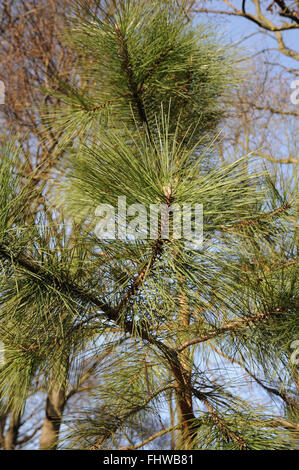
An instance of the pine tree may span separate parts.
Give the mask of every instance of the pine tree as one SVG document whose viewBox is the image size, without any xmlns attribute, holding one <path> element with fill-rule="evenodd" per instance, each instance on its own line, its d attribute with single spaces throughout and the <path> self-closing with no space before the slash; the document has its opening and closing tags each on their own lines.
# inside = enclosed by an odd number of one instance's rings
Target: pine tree
<svg viewBox="0 0 299 470">
<path fill-rule="evenodd" d="M 170 434 L 171 440 L 159 444 L 179 449 L 295 449 L 298 444 L 298 374 L 290 345 L 299 338 L 297 315 L 298 297 L 296 278 L 296 187 L 271 174 L 249 155 L 234 157 L 227 163 L 217 158 L 218 126 L 226 112 L 226 99 L 239 82 L 238 53 L 227 45 L 222 47 L 214 33 L 206 26 L 191 25 L 186 19 L 184 7 L 173 1 L 115 0 L 113 13 L 103 10 L 100 18 L 84 3 L 81 15 L 70 17 L 65 39 L 78 55 L 71 85 L 57 75 L 53 88 L 44 92 L 58 98 L 60 105 L 43 118 L 60 132 L 61 167 L 42 193 L 34 186 L 34 174 L 28 175 L 18 141 L 3 147 L 0 165 L 1 198 L 0 222 L 1 291 L 0 300 L 1 339 L 5 348 L 5 360 L 0 373 L 1 405 L 19 419 L 30 396 L 47 391 L 47 414 L 41 437 L 41 448 L 79 448 L 94 449 L 117 448 L 143 448 Z M 126 210 L 134 204 L 166 206 L 171 214 L 169 236 L 164 238 L 161 219 L 155 239 L 148 238 L 140 225 L 137 237 L 100 238 L 97 229 L 101 203 L 117 208 L 120 196 L 126 196 Z M 202 204 L 204 242 L 200 247 L 174 235 L 175 206 Z M 70 412 L 63 414 L 73 386 L 83 384 L 87 369 L 86 398 Z M 40 198 L 50 198 L 52 206 L 47 212 L 40 208 Z M 270 404 L 261 402 L 264 391 L 270 398 Z"/>
</svg>

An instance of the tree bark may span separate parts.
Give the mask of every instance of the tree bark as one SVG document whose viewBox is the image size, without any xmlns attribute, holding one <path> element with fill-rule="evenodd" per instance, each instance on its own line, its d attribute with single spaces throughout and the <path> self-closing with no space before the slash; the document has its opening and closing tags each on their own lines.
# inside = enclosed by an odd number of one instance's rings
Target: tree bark
<svg viewBox="0 0 299 470">
<path fill-rule="evenodd" d="M 4 450 L 14 450 L 17 442 L 17 439 L 19 431 L 21 418 L 21 414 L 19 413 L 17 414 L 12 414 L 11 416 L 8 430 L 4 438 L 3 442 L 3 446 Z"/>
<path fill-rule="evenodd" d="M 180 360 L 183 368 L 184 390 L 184 398 L 181 396 L 177 396 L 178 400 L 180 420 L 183 422 L 183 428 L 181 434 L 182 443 L 181 444 L 184 450 L 192 450 L 193 446 L 194 431 L 193 426 L 194 415 L 193 413 L 192 390 L 191 376 L 192 372 L 192 364 L 189 349 L 181 355 Z M 187 300 L 185 295 L 183 293 L 179 295 L 180 315 L 180 323 L 186 331 L 190 325 L 191 317 Z M 183 286 L 185 284 L 183 278 L 181 281 Z M 185 331 L 183 336 L 185 336 Z"/>
<path fill-rule="evenodd" d="M 64 388 L 58 389 L 53 388 L 48 394 L 46 405 L 46 416 L 43 424 L 41 436 L 40 441 L 40 450 L 56 450 L 57 444 L 64 408 L 66 401 L 66 397 Z"/>
</svg>

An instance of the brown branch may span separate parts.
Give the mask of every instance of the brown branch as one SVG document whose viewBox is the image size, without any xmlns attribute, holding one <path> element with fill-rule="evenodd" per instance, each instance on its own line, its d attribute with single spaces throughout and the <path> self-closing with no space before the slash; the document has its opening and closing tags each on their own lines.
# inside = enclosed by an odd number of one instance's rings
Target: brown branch
<svg viewBox="0 0 299 470">
<path fill-rule="evenodd" d="M 235 223 L 231 226 L 221 226 L 221 229 L 229 231 L 239 227 L 246 227 L 254 225 L 261 222 L 261 221 L 269 218 L 276 217 L 285 212 L 290 208 L 293 202 L 293 200 L 291 200 L 278 208 L 270 212 L 263 214 L 261 214 L 257 217 L 250 219 L 246 219 L 239 221 Z"/>
<path fill-rule="evenodd" d="M 118 419 L 116 424 L 115 424 L 109 429 L 105 432 L 103 436 L 99 438 L 96 442 L 89 450 L 98 450 L 103 443 L 117 431 L 129 417 L 142 410 L 156 397 L 161 393 L 167 390 L 174 388 L 174 385 L 170 384 L 169 385 L 162 387 L 156 391 L 141 404 L 135 407 L 127 413 L 123 417 Z"/>
<path fill-rule="evenodd" d="M 276 38 L 277 36 L 278 47 L 279 51 L 288 57 L 290 57 L 294 59 L 295 60 L 299 61 L 299 53 L 295 51 L 295 50 L 288 47 L 286 45 L 283 39 L 281 32 L 275 32 Z"/>
<path fill-rule="evenodd" d="M 168 428 L 162 430 L 158 432 L 146 439 L 141 443 L 138 444 L 134 446 L 128 446 L 119 448 L 118 450 L 136 450 L 146 445 L 156 439 L 166 434 L 171 432 L 179 427 L 181 425 L 175 425 L 177 426 L 172 426 Z"/>
<path fill-rule="evenodd" d="M 143 79 L 138 89 L 138 93 L 142 91 L 145 83 L 152 75 L 157 68 L 163 61 L 172 50 L 172 46 L 169 46 L 156 60 L 152 66 L 151 68 Z"/>
<path fill-rule="evenodd" d="M 42 425 L 40 425 L 29 435 L 24 437 L 22 440 L 18 440 L 16 444 L 18 446 L 20 446 L 26 443 L 32 439 L 42 428 Z"/>
<path fill-rule="evenodd" d="M 241 327 L 246 326 L 251 323 L 253 324 L 265 321 L 272 317 L 284 314 L 279 308 L 275 311 L 268 312 L 262 313 L 258 313 L 247 317 L 242 319 L 235 320 L 223 325 L 211 332 L 204 335 L 200 337 L 193 338 L 193 339 L 186 342 L 175 350 L 179 352 L 183 351 L 183 350 L 192 345 L 199 344 L 207 341 L 223 334 L 227 331 L 237 331 Z"/>
<path fill-rule="evenodd" d="M 128 302 L 135 294 L 141 285 L 145 278 L 152 268 L 156 260 L 158 255 L 162 252 L 162 247 L 163 241 L 158 237 L 156 241 L 153 245 L 152 250 L 152 254 L 149 260 L 138 275 L 134 280 L 129 290 L 117 307 L 115 309 L 116 314 L 118 315 L 126 305 Z"/>
<path fill-rule="evenodd" d="M 118 41 L 120 45 L 120 54 L 122 55 L 123 59 L 122 67 L 127 77 L 128 82 L 128 86 L 131 93 L 134 101 L 136 105 L 141 122 L 146 124 L 148 130 L 149 132 L 149 127 L 145 110 L 143 103 L 141 99 L 136 81 L 134 75 L 130 59 L 127 45 L 117 24 L 114 27 Z"/>
<path fill-rule="evenodd" d="M 90 109 L 87 108 L 81 105 L 80 107 L 89 111 L 95 112 L 106 107 L 119 100 L 123 98 L 128 97 L 132 94 L 125 92 L 120 95 L 112 99 L 108 100 L 105 102 L 95 106 Z"/>
<path fill-rule="evenodd" d="M 283 418 L 272 418 L 274 419 L 266 420 L 265 422 L 266 426 L 277 427 L 282 427 L 289 430 L 293 430 L 297 432 L 299 432 L 299 424 L 297 424 L 293 422 L 291 422 Z M 261 423 L 262 426 L 265 423 Z M 257 423 L 255 422 L 255 424 L 259 424 Z"/>
<path fill-rule="evenodd" d="M 299 164 L 299 159 L 293 157 L 285 158 L 276 158 L 262 152 L 255 152 L 255 155 L 260 156 L 260 157 L 265 159 L 276 164 Z"/>
<path fill-rule="evenodd" d="M 247 13 L 245 14 L 241 11 L 240 10 L 232 11 L 218 10 L 214 10 L 205 8 L 199 8 L 193 12 L 197 13 L 218 14 L 230 16 L 236 16 L 245 18 L 256 24 L 263 29 L 273 32 L 278 32 L 290 30 L 299 28 L 299 26 L 294 24 L 286 24 L 282 26 L 268 26 L 264 23 L 258 20 L 258 18 L 253 15 Z"/>
<path fill-rule="evenodd" d="M 244 369 L 249 376 L 259 385 L 265 390 L 269 393 L 273 394 L 281 398 L 288 405 L 292 407 L 299 408 L 299 404 L 298 402 L 294 400 L 285 393 L 267 385 L 266 385 L 257 377 L 240 361 L 234 358 L 232 358 L 216 348 L 214 345 L 210 344 L 211 348 L 218 354 L 228 360 L 233 364 L 236 364 Z"/>
<path fill-rule="evenodd" d="M 222 433 L 227 439 L 231 439 L 238 446 L 240 450 L 248 450 L 248 446 L 245 440 L 240 436 L 234 432 L 229 429 L 224 420 L 224 419 L 219 416 L 215 411 L 210 404 L 207 399 L 204 398 L 202 399 L 206 406 L 210 414 L 212 419 Z"/>
<path fill-rule="evenodd" d="M 268 105 L 264 106 L 260 106 L 254 103 L 246 103 L 242 102 L 242 104 L 247 104 L 253 107 L 257 110 L 266 111 L 268 111 L 273 114 L 277 114 L 286 116 L 290 116 L 299 117 L 299 113 L 289 110 L 284 110 L 271 107 L 273 106 Z"/>
<path fill-rule="evenodd" d="M 285 3 L 285 1 L 281 0 L 274 0 L 275 3 L 280 7 L 282 11 L 280 12 L 279 13 L 280 16 L 288 18 L 295 22 L 299 25 L 299 14 L 295 11 L 290 10 L 289 8 Z"/>
</svg>

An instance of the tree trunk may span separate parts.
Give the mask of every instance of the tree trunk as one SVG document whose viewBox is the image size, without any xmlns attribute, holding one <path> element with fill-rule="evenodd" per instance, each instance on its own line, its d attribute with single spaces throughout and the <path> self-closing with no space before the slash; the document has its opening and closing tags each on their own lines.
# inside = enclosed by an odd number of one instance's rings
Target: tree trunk
<svg viewBox="0 0 299 470">
<path fill-rule="evenodd" d="M 192 373 L 192 361 L 190 355 L 189 348 L 181 355 L 180 360 L 183 367 L 184 389 L 184 400 L 182 396 L 178 396 L 179 414 L 180 419 L 183 423 L 183 429 L 181 433 L 181 444 L 184 450 L 192 450 L 193 446 L 194 431 L 193 426 L 194 415 L 193 414 L 192 391 L 191 375 Z M 180 323 L 185 329 L 183 336 L 185 336 L 189 326 L 191 317 L 186 296 L 182 294 L 179 295 L 180 315 Z M 183 278 L 181 281 L 183 286 L 185 284 Z"/>
<path fill-rule="evenodd" d="M 3 445 L 4 450 L 14 450 L 17 442 L 17 439 L 20 425 L 21 415 L 20 413 L 16 414 L 12 414 L 11 416 L 8 430 L 4 438 Z"/>
<path fill-rule="evenodd" d="M 57 389 L 53 388 L 48 394 L 46 405 L 46 416 L 43 424 L 41 437 L 40 440 L 40 450 L 56 450 L 57 445 L 64 407 L 66 402 L 65 393 L 65 389 Z"/>
</svg>

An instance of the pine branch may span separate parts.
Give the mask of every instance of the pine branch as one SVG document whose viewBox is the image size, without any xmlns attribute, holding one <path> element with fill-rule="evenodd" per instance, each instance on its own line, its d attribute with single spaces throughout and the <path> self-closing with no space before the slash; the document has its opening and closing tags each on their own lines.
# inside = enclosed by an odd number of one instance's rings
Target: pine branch
<svg viewBox="0 0 299 470">
<path fill-rule="evenodd" d="M 212 344 L 210 344 L 211 347 L 215 352 L 231 362 L 232 364 L 236 364 L 244 369 L 249 376 L 259 385 L 266 391 L 269 393 L 279 397 L 288 405 L 291 407 L 299 409 L 299 403 L 282 391 L 280 391 L 263 383 L 258 377 L 254 374 L 240 361 L 236 359 L 229 356 L 218 349 Z"/>
<path fill-rule="evenodd" d="M 104 313 L 108 320 L 115 322 L 124 328 L 124 330 L 134 337 L 136 334 L 142 339 L 157 347 L 168 361 L 178 385 L 179 400 L 183 415 L 191 419 L 195 419 L 192 411 L 185 396 L 185 382 L 184 369 L 178 358 L 178 354 L 176 351 L 150 335 L 146 327 L 141 324 L 136 325 L 130 321 L 122 320 L 119 316 L 119 311 L 120 307 L 113 308 L 109 305 L 103 302 L 94 295 L 67 281 L 61 279 L 48 272 L 42 267 L 30 259 L 21 254 L 13 255 L 9 249 L 0 243 L 0 255 L 9 261 L 17 264 L 31 273 L 38 276 L 42 279 L 48 282 L 53 283 L 64 292 L 70 292 L 84 301 L 90 303 L 99 308 Z M 152 257 L 148 267 L 151 267 L 154 260 L 157 255 L 160 248 L 160 243 L 155 243 L 154 257 Z M 146 272 L 138 281 L 138 285 L 134 285 L 134 290 L 130 293 L 133 295 L 140 284 Z M 126 302 L 132 297 L 130 295 L 126 297 Z M 183 425 L 189 427 L 186 421 Z M 121 302 L 122 309 L 125 305 Z"/>
<path fill-rule="evenodd" d="M 174 388 L 175 387 L 170 384 L 166 386 L 159 389 L 146 399 L 143 403 L 138 405 L 131 410 L 127 413 L 126 413 L 124 417 L 118 419 L 116 424 L 115 424 L 100 438 L 97 441 L 89 450 L 98 450 L 104 442 L 112 436 L 119 428 L 123 426 L 127 419 L 133 416 L 133 415 L 146 408 L 150 402 L 160 394 L 167 390 Z"/>
<path fill-rule="evenodd" d="M 263 214 L 261 214 L 257 217 L 255 217 L 251 219 L 242 220 L 235 223 L 231 226 L 221 226 L 222 231 L 223 230 L 230 231 L 234 229 L 235 228 L 252 226 L 257 224 L 264 220 L 265 220 L 277 217 L 285 212 L 292 206 L 293 200 L 290 200 L 290 201 L 286 203 L 274 210 L 270 212 Z"/>
<path fill-rule="evenodd" d="M 160 237 L 158 235 L 157 241 L 153 245 L 152 249 L 152 253 L 149 260 L 141 271 L 134 280 L 130 288 L 127 293 L 119 304 L 115 309 L 115 311 L 118 315 L 136 293 L 144 281 L 146 276 L 151 270 L 159 254 L 161 254 L 162 248 L 163 243 Z"/>
<path fill-rule="evenodd" d="M 121 447 L 117 450 L 136 450 L 141 448 L 148 444 L 154 440 L 179 428 L 180 425 L 175 425 L 177 426 L 172 426 L 168 428 L 161 430 L 158 432 L 149 437 L 142 442 L 134 446 L 131 446 Z"/>
<path fill-rule="evenodd" d="M 185 349 L 192 345 L 199 344 L 207 341 L 211 339 L 219 336 L 223 334 L 227 331 L 236 332 L 242 327 L 247 326 L 251 324 L 257 324 L 261 322 L 264 322 L 271 318 L 284 315 L 287 312 L 284 312 L 279 309 L 270 312 L 258 313 L 248 316 L 246 318 L 235 320 L 223 325 L 211 332 L 206 334 L 203 336 L 195 338 L 186 342 L 175 350 L 181 352 Z"/>
<path fill-rule="evenodd" d="M 151 68 L 145 76 L 140 84 L 138 89 L 138 93 L 142 92 L 143 90 L 144 85 L 148 79 L 150 79 L 153 74 L 155 71 L 159 66 L 172 50 L 173 49 L 172 46 L 169 46 L 165 51 L 161 53 L 159 57 L 156 59 Z"/>
<path fill-rule="evenodd" d="M 83 390 L 80 388 L 84 383 L 95 371 L 97 367 L 98 367 L 102 360 L 109 356 L 114 349 L 115 345 L 111 345 L 113 346 L 108 347 L 103 353 L 99 355 L 90 367 L 88 367 L 87 371 L 79 378 L 78 382 L 75 387 L 72 388 L 68 393 L 66 397 L 66 401 L 67 401 L 71 398 L 77 393 Z M 124 342 L 127 338 L 123 338 L 119 340 L 118 340 L 116 344 L 119 345 Z M 86 390 L 86 388 L 83 389 Z"/>
<path fill-rule="evenodd" d="M 209 400 L 203 399 L 203 401 L 205 404 L 211 416 L 213 422 L 214 422 L 226 439 L 230 439 L 238 446 L 239 450 L 249 450 L 247 442 L 240 436 L 229 428 L 226 424 L 224 419 L 221 418 L 212 407 L 208 401 Z"/>
<path fill-rule="evenodd" d="M 116 34 L 118 40 L 120 45 L 120 52 L 122 56 L 123 60 L 122 67 L 127 77 L 129 89 L 131 93 L 134 102 L 137 108 L 140 120 L 140 121 L 146 125 L 148 132 L 150 132 L 150 130 L 145 110 L 142 100 L 140 96 L 140 91 L 138 86 L 135 80 L 134 73 L 132 67 L 127 45 L 117 24 L 115 24 L 114 27 Z"/>
</svg>

